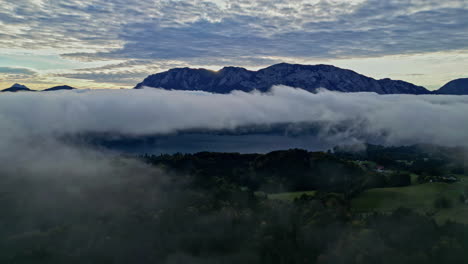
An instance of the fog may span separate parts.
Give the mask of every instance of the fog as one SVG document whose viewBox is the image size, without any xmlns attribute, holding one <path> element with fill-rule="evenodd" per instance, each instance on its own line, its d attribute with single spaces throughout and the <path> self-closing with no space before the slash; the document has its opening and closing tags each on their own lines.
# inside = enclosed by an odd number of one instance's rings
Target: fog
<svg viewBox="0 0 468 264">
<path fill-rule="evenodd" d="M 315 94 L 285 86 L 274 86 L 268 94 L 257 93 L 234 92 L 230 94 L 213 94 L 197 91 L 172 91 L 148 88 L 140 90 L 91 90 L 63 91 L 51 93 L 3 93 L 0 97 L 0 145 L 4 149 L 10 148 L 6 143 L 22 141 L 36 141 L 38 137 L 52 138 L 57 136 L 87 133 L 115 133 L 135 136 L 165 134 L 190 130 L 232 130 L 247 126 L 268 126 L 278 124 L 319 124 L 317 138 L 338 144 L 362 142 L 372 139 L 378 138 L 380 142 L 390 145 L 425 143 L 452 146 L 468 145 L 468 96 L 400 95 L 379 95 L 372 93 L 341 93 L 322 90 Z"/>
</svg>

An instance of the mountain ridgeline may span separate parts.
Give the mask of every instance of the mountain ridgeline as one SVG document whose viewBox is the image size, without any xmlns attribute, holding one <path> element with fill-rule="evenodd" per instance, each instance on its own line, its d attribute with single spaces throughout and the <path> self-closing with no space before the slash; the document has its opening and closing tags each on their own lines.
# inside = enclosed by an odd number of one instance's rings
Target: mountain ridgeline
<svg viewBox="0 0 468 264">
<path fill-rule="evenodd" d="M 16 83 L 11 86 L 11 87 L 1 90 L 1 92 L 35 92 L 40 90 L 34 90 L 27 87 L 27 86 Z M 67 85 L 63 85 L 59 86 L 55 86 L 47 89 L 41 90 L 46 92 L 53 91 L 68 90 L 72 90 L 77 89 Z"/>
<path fill-rule="evenodd" d="M 62 85 L 60 86 L 56 86 L 43 90 L 44 91 L 52 91 L 67 90 L 72 90 L 77 89 L 67 85 Z"/>
<path fill-rule="evenodd" d="M 247 92 L 255 90 L 265 92 L 275 85 L 284 85 L 303 89 L 310 92 L 315 92 L 321 87 L 332 91 L 347 92 L 374 92 L 380 94 L 413 94 L 468 95 L 468 78 L 457 79 L 449 82 L 439 89 L 431 92 L 424 87 L 400 80 L 393 80 L 388 78 L 377 80 L 355 72 L 351 70 L 339 68 L 331 65 L 307 65 L 280 63 L 257 71 L 253 71 L 238 67 L 225 67 L 218 71 L 214 71 L 206 69 L 180 68 L 174 68 L 164 72 L 154 74 L 147 77 L 133 88 L 138 89 L 145 87 L 160 88 L 168 90 L 193 90 L 224 94 L 237 90 Z M 16 83 L 0 92 L 33 92 L 37 91 Z M 42 90 L 47 91 L 74 90 L 73 86 L 61 85 Z"/>
<path fill-rule="evenodd" d="M 380 94 L 431 94 L 426 88 L 402 81 L 387 79 L 378 80 L 362 75 L 350 70 L 343 69 L 329 65 L 305 65 L 281 63 L 256 71 L 251 71 L 244 68 L 236 67 L 226 67 L 218 71 L 213 71 L 205 69 L 177 68 L 164 72 L 148 76 L 144 81 L 136 85 L 135 89 L 149 87 L 178 90 L 197 90 L 215 93 L 228 93 L 234 90 L 238 90 L 249 92 L 255 89 L 264 92 L 274 85 L 285 85 L 306 90 L 314 93 L 319 88 L 323 88 L 334 91 L 347 92 L 374 92 Z"/>
</svg>

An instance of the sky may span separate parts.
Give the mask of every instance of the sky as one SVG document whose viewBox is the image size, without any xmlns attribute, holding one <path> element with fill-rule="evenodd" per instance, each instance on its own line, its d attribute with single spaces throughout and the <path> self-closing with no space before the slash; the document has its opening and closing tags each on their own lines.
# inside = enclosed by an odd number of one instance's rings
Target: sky
<svg viewBox="0 0 468 264">
<path fill-rule="evenodd" d="M 330 64 L 355 71 L 378 79 L 386 77 L 408 81 L 432 90 L 438 88 L 450 80 L 468 76 L 468 0 L 307 0 L 256 0 L 211 0 L 86 0 L 0 0 L 0 89 L 9 87 L 14 83 L 20 83 L 36 90 L 64 84 L 80 88 L 131 88 L 148 75 L 178 67 L 200 67 L 217 70 L 225 66 L 239 66 L 254 70 L 281 62 L 308 64 Z"/>
</svg>

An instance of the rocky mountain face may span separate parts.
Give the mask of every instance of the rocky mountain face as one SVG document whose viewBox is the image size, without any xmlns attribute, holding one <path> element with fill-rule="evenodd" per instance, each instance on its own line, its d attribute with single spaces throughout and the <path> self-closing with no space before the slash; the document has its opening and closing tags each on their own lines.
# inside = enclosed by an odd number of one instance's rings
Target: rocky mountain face
<svg viewBox="0 0 468 264">
<path fill-rule="evenodd" d="M 468 95 L 468 78 L 462 78 L 460 79 L 452 80 L 446 84 L 438 90 L 434 91 L 435 94 L 459 95 Z"/>
<path fill-rule="evenodd" d="M 216 93 L 228 93 L 234 90 L 239 90 L 248 92 L 255 89 L 264 92 L 271 88 L 274 85 L 285 85 L 304 89 L 308 91 L 313 92 L 320 88 L 325 88 L 329 90 L 345 92 L 375 92 L 381 94 L 426 94 L 430 93 L 426 88 L 402 81 L 396 81 L 388 79 L 378 80 L 362 75 L 350 70 L 343 69 L 329 65 L 305 65 L 281 63 L 256 71 L 250 71 L 246 69 L 237 67 L 226 67 L 218 71 L 212 71 L 204 69 L 177 68 L 164 72 L 148 76 L 140 83 L 136 85 L 135 89 L 146 87 L 180 90 L 198 90 Z"/>
<path fill-rule="evenodd" d="M 23 85 L 16 83 L 14 84 L 10 87 L 3 90 L 1 91 L 4 92 L 13 92 L 30 91 L 35 91 L 30 89 L 29 88 L 24 85 Z"/>
</svg>

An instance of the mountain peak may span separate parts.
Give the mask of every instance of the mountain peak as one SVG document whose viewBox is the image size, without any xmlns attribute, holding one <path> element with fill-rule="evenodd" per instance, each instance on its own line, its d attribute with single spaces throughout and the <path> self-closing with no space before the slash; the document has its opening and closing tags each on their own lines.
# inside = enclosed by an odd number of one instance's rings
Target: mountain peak
<svg viewBox="0 0 468 264">
<path fill-rule="evenodd" d="M 248 71 L 248 70 L 242 67 L 230 66 L 226 66 L 224 67 L 220 70 L 218 72 L 235 71 L 233 72 L 242 71 Z"/>
<path fill-rule="evenodd" d="M 270 66 L 264 69 L 269 69 L 273 68 L 278 69 L 292 68 L 296 69 L 313 70 L 346 70 L 333 65 L 325 64 L 317 64 L 313 65 L 301 64 L 294 64 L 282 62 L 282 63 L 275 64 Z"/>
<path fill-rule="evenodd" d="M 17 83 L 13 84 L 10 88 L 15 88 L 30 89 L 24 85 Z"/>
</svg>

